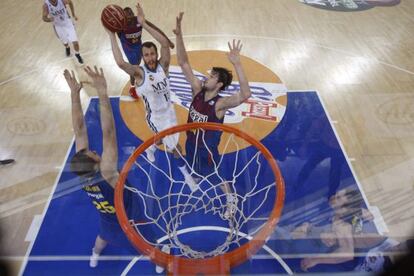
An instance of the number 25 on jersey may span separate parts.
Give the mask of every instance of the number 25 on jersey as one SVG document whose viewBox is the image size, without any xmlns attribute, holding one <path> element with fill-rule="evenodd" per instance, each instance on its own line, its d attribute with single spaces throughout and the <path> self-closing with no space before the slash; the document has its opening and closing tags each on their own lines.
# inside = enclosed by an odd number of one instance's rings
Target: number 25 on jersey
<svg viewBox="0 0 414 276">
<path fill-rule="evenodd" d="M 93 201 L 93 203 L 97 209 L 98 210 L 103 213 L 107 213 L 111 214 L 115 213 L 115 208 L 113 206 L 109 205 L 109 203 L 108 201 L 96 202 L 98 201 Z"/>
</svg>

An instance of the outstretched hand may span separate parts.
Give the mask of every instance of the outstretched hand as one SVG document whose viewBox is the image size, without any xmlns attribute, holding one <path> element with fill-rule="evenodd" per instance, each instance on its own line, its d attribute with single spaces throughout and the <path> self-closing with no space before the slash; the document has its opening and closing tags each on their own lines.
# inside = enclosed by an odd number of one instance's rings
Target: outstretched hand
<svg viewBox="0 0 414 276">
<path fill-rule="evenodd" d="M 181 23 L 183 16 L 184 12 L 180 12 L 178 16 L 176 18 L 176 27 L 173 31 L 174 34 L 176 35 L 180 35 L 182 34 L 181 27 Z"/>
<path fill-rule="evenodd" d="M 72 93 L 79 93 L 83 85 L 79 82 L 77 81 L 75 76 L 74 71 L 69 72 L 69 70 L 65 69 L 64 72 L 64 76 L 70 88 Z"/>
<path fill-rule="evenodd" d="M 237 44 L 235 39 L 234 38 L 231 45 L 229 41 L 228 44 L 230 52 L 227 54 L 229 61 L 233 64 L 240 63 L 240 52 L 243 46 L 240 40 L 237 41 Z"/>
<path fill-rule="evenodd" d="M 105 91 L 106 93 L 107 85 L 106 80 L 102 68 L 99 68 L 99 72 L 97 66 L 94 66 L 94 70 L 92 70 L 88 65 L 84 70 L 92 80 L 92 81 L 90 84 L 98 90 L 98 94 L 101 91 Z"/>
<path fill-rule="evenodd" d="M 142 8 L 140 4 L 139 3 L 138 1 L 136 5 L 137 13 L 137 20 L 140 25 L 143 25 L 145 21 L 145 16 Z"/>
</svg>

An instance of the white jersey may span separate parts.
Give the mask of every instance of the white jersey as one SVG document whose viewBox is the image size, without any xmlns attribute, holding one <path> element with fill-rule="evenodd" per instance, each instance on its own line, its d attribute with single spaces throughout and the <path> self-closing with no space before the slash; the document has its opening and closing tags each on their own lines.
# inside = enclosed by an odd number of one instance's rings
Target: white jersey
<svg viewBox="0 0 414 276">
<path fill-rule="evenodd" d="M 46 4 L 48 8 L 49 14 L 53 19 L 53 24 L 57 26 L 61 26 L 70 24 L 72 25 L 73 24 L 65 5 L 62 0 L 57 0 L 57 2 L 56 6 L 52 5 L 49 0 L 45 0 L 45 4 Z"/>
<path fill-rule="evenodd" d="M 149 70 L 146 66 L 140 66 L 143 70 L 144 74 L 142 82 L 140 85 L 136 84 L 137 91 L 144 101 L 146 112 L 146 121 L 151 130 L 156 133 L 171 127 L 177 125 L 176 115 L 174 107 L 170 100 L 170 89 L 169 80 L 160 64 L 158 64 L 156 70 L 154 71 Z M 175 134 L 167 136 L 163 138 L 163 143 L 171 150 L 177 146 L 179 137 L 179 133 L 175 133 Z"/>
<path fill-rule="evenodd" d="M 145 66 L 140 66 L 143 70 L 144 74 L 143 79 L 141 84 L 137 85 L 138 94 L 144 99 L 147 116 L 156 117 L 163 117 L 163 113 L 169 109 L 173 108 L 170 98 L 170 84 L 169 80 L 160 64 L 158 64 L 155 71 L 151 71 Z"/>
</svg>

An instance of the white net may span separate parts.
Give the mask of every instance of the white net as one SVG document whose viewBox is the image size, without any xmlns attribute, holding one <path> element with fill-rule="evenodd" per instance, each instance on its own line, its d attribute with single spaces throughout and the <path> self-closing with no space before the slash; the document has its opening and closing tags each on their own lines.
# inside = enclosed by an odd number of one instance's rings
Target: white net
<svg viewBox="0 0 414 276">
<path fill-rule="evenodd" d="M 148 243 L 155 247 L 161 248 L 173 255 L 196 259 L 208 258 L 226 253 L 248 242 L 247 236 L 252 237 L 259 231 L 268 220 L 275 203 L 277 189 L 275 185 L 275 176 L 262 152 L 252 146 L 246 146 L 246 141 L 231 132 L 222 136 L 220 147 L 222 155 L 218 155 L 218 150 L 210 145 L 208 131 L 200 129 L 196 132 L 196 137 L 190 157 L 187 144 L 187 157 L 178 148 L 175 156 L 162 145 L 155 153 L 155 161 L 151 163 L 145 154 L 139 155 L 128 174 L 129 185 L 124 187 L 132 192 L 134 196 L 133 200 L 139 203 L 140 209 L 139 219 L 128 220 L 138 234 Z M 191 185 L 178 167 L 184 165 L 197 185 Z M 207 163 L 199 163 L 205 161 L 195 158 L 198 154 L 207 156 Z M 184 132 L 179 135 L 185 136 Z"/>
</svg>

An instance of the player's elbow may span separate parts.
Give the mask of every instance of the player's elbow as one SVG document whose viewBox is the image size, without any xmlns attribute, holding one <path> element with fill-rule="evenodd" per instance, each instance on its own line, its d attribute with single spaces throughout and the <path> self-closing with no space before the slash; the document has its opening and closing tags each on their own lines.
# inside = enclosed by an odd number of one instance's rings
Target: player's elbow
<svg viewBox="0 0 414 276">
<path fill-rule="evenodd" d="M 185 63 L 182 59 L 178 58 L 177 62 L 178 60 L 178 64 L 180 67 L 184 67 L 186 63 L 186 61 Z"/>
<path fill-rule="evenodd" d="M 183 68 L 185 68 L 189 67 L 189 65 L 187 59 L 182 55 L 177 55 L 177 61 L 179 66 Z"/>
<path fill-rule="evenodd" d="M 116 62 L 119 68 L 120 68 L 125 71 L 128 69 L 128 65 L 130 65 L 123 60 L 116 60 Z"/>
<path fill-rule="evenodd" d="M 251 97 L 252 93 L 250 89 L 251 88 L 246 88 L 241 91 L 242 93 L 241 92 L 242 96 L 242 102 L 243 102 L 249 98 Z"/>
</svg>

